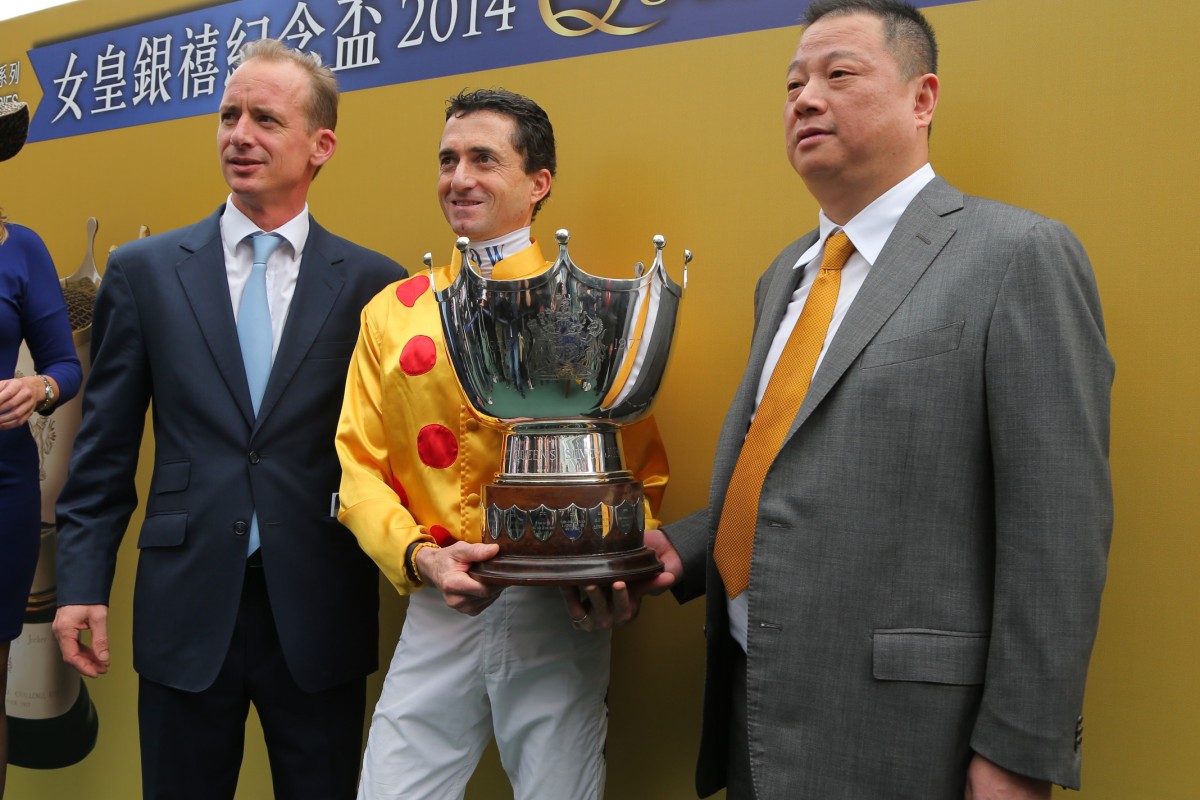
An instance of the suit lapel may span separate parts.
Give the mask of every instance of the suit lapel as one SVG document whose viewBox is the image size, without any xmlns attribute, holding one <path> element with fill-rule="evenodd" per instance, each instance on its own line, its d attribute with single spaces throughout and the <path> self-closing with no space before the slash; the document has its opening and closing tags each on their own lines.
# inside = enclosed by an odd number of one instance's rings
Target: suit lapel
<svg viewBox="0 0 1200 800">
<path fill-rule="evenodd" d="M 945 217 L 963 208 L 963 195 L 937 177 L 917 196 L 902 216 L 850 308 L 813 379 L 784 445 L 826 396 L 909 293 L 956 231 L 956 226 Z M 803 272 L 792 268 L 802 253 L 817 239 L 814 231 L 785 250 L 771 267 L 761 289 L 763 293 L 756 309 L 758 319 L 746 370 L 723 427 L 714 463 L 709 506 L 712 529 L 716 531 L 731 476 L 753 413 L 755 395 L 768 351 Z"/>
<path fill-rule="evenodd" d="M 176 265 L 177 275 L 207 345 L 218 369 L 248 424 L 253 424 L 254 416 L 232 309 L 219 222 L 224 205 L 213 216 L 197 224 L 180 241 L 181 259 Z"/>
<path fill-rule="evenodd" d="M 936 178 L 915 197 L 900 219 L 846 315 L 817 371 L 789 433 L 789 439 L 822 401 L 907 296 L 956 231 L 956 226 L 945 217 L 963 208 L 963 195 L 940 178 Z"/>
<path fill-rule="evenodd" d="M 712 488 L 714 496 L 710 498 L 714 527 L 719 517 L 728 483 L 739 454 L 753 414 L 757 389 L 769 350 L 792 296 L 800 281 L 802 270 L 793 269 L 798 258 L 817 238 L 813 232 L 792 244 L 781 253 L 766 274 L 760 287 L 761 297 L 756 298 L 756 326 L 746 369 L 727 415 L 714 460 Z"/>
<path fill-rule="evenodd" d="M 310 230 L 287 319 L 259 411 L 258 420 L 260 424 L 276 405 L 324 324 L 345 283 L 344 257 L 338 250 L 335 239 L 310 217 Z"/>
</svg>

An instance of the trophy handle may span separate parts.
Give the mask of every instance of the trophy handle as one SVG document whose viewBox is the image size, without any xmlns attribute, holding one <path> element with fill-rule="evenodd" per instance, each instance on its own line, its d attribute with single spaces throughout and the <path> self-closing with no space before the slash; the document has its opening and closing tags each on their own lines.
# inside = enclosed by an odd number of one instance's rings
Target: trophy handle
<svg viewBox="0 0 1200 800">
<path fill-rule="evenodd" d="M 85 280 L 94 285 L 99 282 L 100 277 L 93 254 L 96 236 L 99 227 L 97 217 L 88 217 L 86 224 L 87 234 L 87 242 L 85 252 L 79 268 L 62 282 L 64 288 L 73 286 Z"/>
</svg>

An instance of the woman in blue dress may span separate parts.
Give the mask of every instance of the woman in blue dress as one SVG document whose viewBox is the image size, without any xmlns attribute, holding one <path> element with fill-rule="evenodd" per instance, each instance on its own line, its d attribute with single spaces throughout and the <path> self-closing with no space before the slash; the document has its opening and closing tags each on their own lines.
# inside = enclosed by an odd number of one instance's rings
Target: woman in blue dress
<svg viewBox="0 0 1200 800">
<path fill-rule="evenodd" d="M 33 230 L 9 223 L 0 209 L 0 666 L 0 695 L 5 695 L 10 642 L 21 634 L 27 597 L 31 586 L 39 552 L 41 513 L 38 451 L 28 424 L 33 413 L 49 414 L 56 405 L 74 396 L 81 386 L 81 365 L 76 355 L 64 297 L 48 250 Z M 10 158 L 23 145 L 28 124 L 28 111 L 23 103 L 0 102 L 0 161 Z M 35 364 L 36 375 L 14 377 L 20 342 L 26 342 Z M 4 789 L 7 758 L 7 719 L 0 705 L 0 797 Z"/>
</svg>

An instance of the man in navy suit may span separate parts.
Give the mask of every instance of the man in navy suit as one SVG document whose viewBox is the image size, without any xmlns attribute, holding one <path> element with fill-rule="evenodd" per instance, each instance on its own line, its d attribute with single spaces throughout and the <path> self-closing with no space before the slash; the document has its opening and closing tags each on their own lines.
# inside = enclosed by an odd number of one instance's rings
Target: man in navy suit
<svg viewBox="0 0 1200 800">
<path fill-rule="evenodd" d="M 134 602 L 134 666 L 138 672 L 143 791 L 146 798 L 233 798 L 242 756 L 245 718 L 252 702 L 262 722 L 277 797 L 325 800 L 354 796 L 361 744 L 366 675 L 377 668 L 377 571 L 335 517 L 340 470 L 333 443 L 348 363 L 357 337 L 361 307 L 384 286 L 405 274 L 392 260 L 328 233 L 307 213 L 307 188 L 336 150 L 337 85 L 330 70 L 274 40 L 249 44 L 221 99 L 217 141 L 230 200 L 210 217 L 189 227 L 128 244 L 112 254 L 96 302 L 90 380 L 70 475 L 59 501 L 58 614 L 54 625 L 65 659 L 89 677 L 108 671 L 107 609 L 118 549 L 137 499 L 134 481 L 147 406 L 153 401 L 154 470 L 140 535 Z M 253 243 L 265 234 L 272 248 Z M 90 647 L 78 638 L 87 629 Z"/>
</svg>

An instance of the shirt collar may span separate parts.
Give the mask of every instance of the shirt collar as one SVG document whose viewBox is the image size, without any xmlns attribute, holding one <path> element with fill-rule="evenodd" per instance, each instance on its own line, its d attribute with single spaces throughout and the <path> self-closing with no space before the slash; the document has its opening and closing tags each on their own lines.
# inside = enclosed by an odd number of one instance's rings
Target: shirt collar
<svg viewBox="0 0 1200 800">
<path fill-rule="evenodd" d="M 796 266 L 807 265 L 821 251 L 827 238 L 838 230 L 844 230 L 855 247 L 855 251 L 864 257 L 869 264 L 873 265 L 903 214 L 916 196 L 936 176 L 931 166 L 928 163 L 880 196 L 843 226 L 834 224 L 823 211 L 819 212 L 819 235 L 817 241 L 800 256 Z"/>
<path fill-rule="evenodd" d="M 473 263 L 480 267 L 484 277 L 490 277 L 494 268 L 507 257 L 528 247 L 531 242 L 531 228 L 527 226 L 515 230 L 505 235 L 490 240 L 479 242 L 471 242 L 468 248 Z"/>
<path fill-rule="evenodd" d="M 490 280 L 518 280 L 531 277 L 545 271 L 548 265 L 546 263 L 537 240 L 533 239 L 527 247 L 506 257 L 495 265 Z M 456 247 L 452 252 L 450 268 L 449 282 L 453 282 L 462 266 L 461 256 Z"/>
<path fill-rule="evenodd" d="M 235 206 L 230 195 L 227 199 L 220 223 L 222 238 L 228 251 L 233 252 L 249 236 L 262 230 Z M 284 224 L 273 231 L 283 237 L 292 248 L 294 256 L 298 257 L 302 254 L 310 229 L 310 220 L 307 202 L 300 213 Z"/>
</svg>

